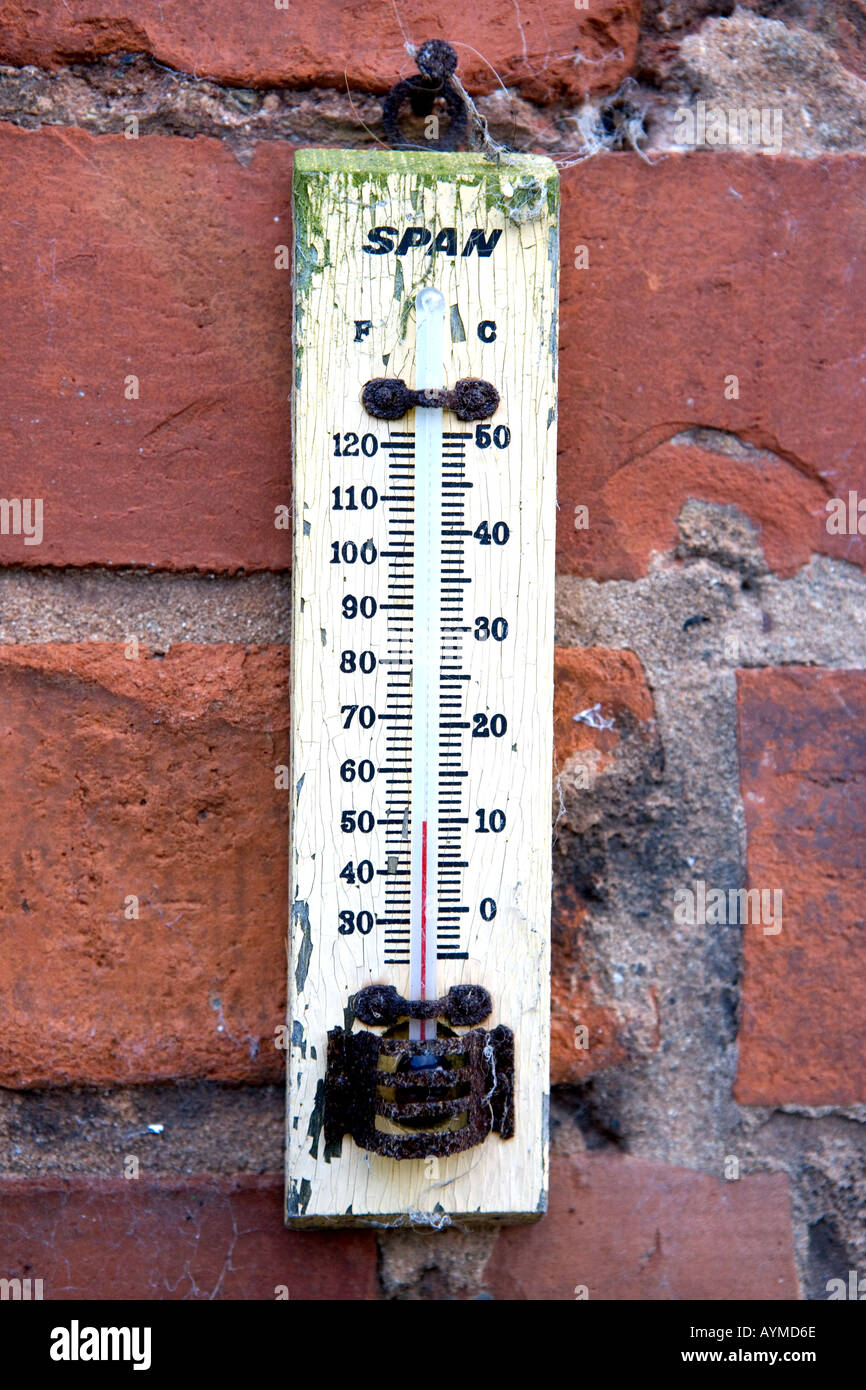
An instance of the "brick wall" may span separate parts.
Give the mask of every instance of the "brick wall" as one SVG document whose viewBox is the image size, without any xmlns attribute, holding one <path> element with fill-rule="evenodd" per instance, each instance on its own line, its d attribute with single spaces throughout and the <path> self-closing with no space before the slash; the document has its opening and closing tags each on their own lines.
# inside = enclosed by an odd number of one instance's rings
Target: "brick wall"
<svg viewBox="0 0 866 1390">
<path fill-rule="evenodd" d="M 32 1271 L 50 1297 L 270 1298 L 284 1284 L 294 1297 L 563 1299 L 825 1298 L 827 1281 L 866 1267 L 862 1217 L 866 951 L 861 886 L 866 805 L 866 553 L 855 506 L 865 492 L 862 239 L 866 228 L 866 18 L 861 0 L 743 5 L 691 0 L 590 0 L 589 7 L 496 4 L 467 22 L 460 7 L 295 2 L 6 4 L 0 29 L 2 496 L 44 500 L 42 538 L 0 534 L 0 801 L 4 846 L 0 883 L 0 1276 Z M 287 1233 L 281 1228 L 282 1056 L 272 1043 L 284 1009 L 286 803 L 289 534 L 274 527 L 275 508 L 289 502 L 290 275 L 275 268 L 275 246 L 290 243 L 291 153 L 300 144 L 371 144 L 379 133 L 379 96 L 410 67 L 404 38 L 448 37 L 496 139 L 551 154 L 563 164 L 563 228 L 557 624 L 551 1214 L 536 1227 L 496 1232 Z M 703 101 L 781 112 L 779 149 L 682 148 L 673 137 Z M 759 920 L 729 921 L 745 889 Z"/>
</svg>

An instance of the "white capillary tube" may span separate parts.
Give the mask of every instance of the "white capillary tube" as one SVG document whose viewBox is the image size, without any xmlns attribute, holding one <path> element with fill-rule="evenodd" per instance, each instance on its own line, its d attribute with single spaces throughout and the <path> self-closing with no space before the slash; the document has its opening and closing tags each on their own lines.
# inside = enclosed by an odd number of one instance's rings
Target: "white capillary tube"
<svg viewBox="0 0 866 1390">
<path fill-rule="evenodd" d="M 419 408 L 415 414 L 415 507 L 412 701 L 411 866 L 410 913 L 410 997 L 420 1000 L 436 998 L 438 863 L 440 674 L 441 649 L 442 495 L 442 450 L 443 410 L 438 408 Z M 437 289 L 425 288 L 416 296 L 416 390 L 442 388 L 445 329 L 445 299 Z M 409 1039 L 425 1041 L 436 1038 L 436 1020 L 409 1020 Z"/>
</svg>

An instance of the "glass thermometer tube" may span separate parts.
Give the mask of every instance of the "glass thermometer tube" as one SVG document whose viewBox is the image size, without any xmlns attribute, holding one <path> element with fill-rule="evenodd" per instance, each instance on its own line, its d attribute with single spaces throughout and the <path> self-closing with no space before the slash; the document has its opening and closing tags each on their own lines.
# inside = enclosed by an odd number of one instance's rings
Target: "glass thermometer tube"
<svg viewBox="0 0 866 1390">
<path fill-rule="evenodd" d="M 416 410 L 414 578 L 412 694 L 411 873 L 410 886 L 410 989 L 412 999 L 436 998 L 438 855 L 442 533 L 442 409 L 424 408 Z M 425 288 L 416 296 L 416 390 L 442 388 L 445 323 L 445 299 L 437 289 Z M 425 1041 L 436 1037 L 436 1020 L 410 1020 L 410 1039 Z"/>
</svg>

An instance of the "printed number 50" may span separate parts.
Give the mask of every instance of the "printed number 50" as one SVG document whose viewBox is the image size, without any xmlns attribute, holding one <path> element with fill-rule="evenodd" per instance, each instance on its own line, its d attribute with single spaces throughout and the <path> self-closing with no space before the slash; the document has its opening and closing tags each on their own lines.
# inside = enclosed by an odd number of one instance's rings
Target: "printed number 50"
<svg viewBox="0 0 866 1390">
<path fill-rule="evenodd" d="M 499 449 L 505 449 L 510 442 L 511 434 L 510 429 L 505 425 L 497 425 L 492 431 L 487 424 L 477 424 L 475 432 L 475 445 L 480 449 L 485 449 L 491 446 L 491 442 Z"/>
</svg>

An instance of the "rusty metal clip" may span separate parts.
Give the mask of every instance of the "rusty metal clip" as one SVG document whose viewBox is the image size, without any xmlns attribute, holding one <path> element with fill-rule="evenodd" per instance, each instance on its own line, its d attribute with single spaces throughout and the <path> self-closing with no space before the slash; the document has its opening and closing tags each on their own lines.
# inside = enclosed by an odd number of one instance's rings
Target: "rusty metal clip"
<svg viewBox="0 0 866 1390">
<path fill-rule="evenodd" d="M 499 393 L 493 384 L 483 379 L 464 378 L 457 381 L 453 390 L 431 388 L 424 390 L 411 390 L 402 379 L 377 378 L 369 380 L 362 389 L 361 402 L 368 413 L 379 419 L 397 420 L 414 408 L 438 408 L 450 410 L 463 422 L 490 418 L 500 405 Z"/>
<path fill-rule="evenodd" d="M 451 75 L 456 71 L 458 60 L 454 49 L 443 40 L 431 40 L 424 43 L 418 50 L 414 58 L 422 76 L 404 80 L 396 84 L 387 95 L 383 108 L 383 125 L 386 137 L 395 149 L 419 148 L 446 151 L 457 150 L 465 137 L 467 121 L 466 104 L 451 80 Z M 399 115 L 402 107 L 408 100 L 416 117 L 430 116 L 436 97 L 441 97 L 445 104 L 449 119 L 448 129 L 441 138 L 426 140 L 422 147 L 404 139 L 399 127 Z"/>
<path fill-rule="evenodd" d="M 492 1009 L 492 1001 L 489 992 L 481 986 L 464 985 L 454 986 L 441 999 L 414 1001 L 407 1000 L 391 985 L 373 985 L 363 989 L 349 1002 L 358 1021 L 369 1025 L 392 1026 L 404 1018 L 429 1019 L 444 1018 L 452 1026 L 471 1026 L 479 1023 L 489 1016 Z"/>
<path fill-rule="evenodd" d="M 332 1152 L 338 1151 L 343 1135 L 348 1132 L 359 1147 L 396 1159 L 452 1155 L 479 1144 L 494 1130 L 505 1140 L 514 1134 L 514 1039 L 511 1030 L 501 1025 L 491 1030 L 473 1027 L 470 1032 L 421 1041 L 383 1036 L 368 1031 L 352 1032 L 340 1027 L 329 1031 L 324 1103 L 325 1143 Z M 392 1024 L 403 1018 L 446 1018 L 458 1027 L 487 1017 L 493 1005 L 488 992 L 479 986 L 455 986 L 440 1001 L 407 1001 L 391 986 L 370 986 L 351 1001 L 356 1017 L 364 1023 Z"/>
</svg>

